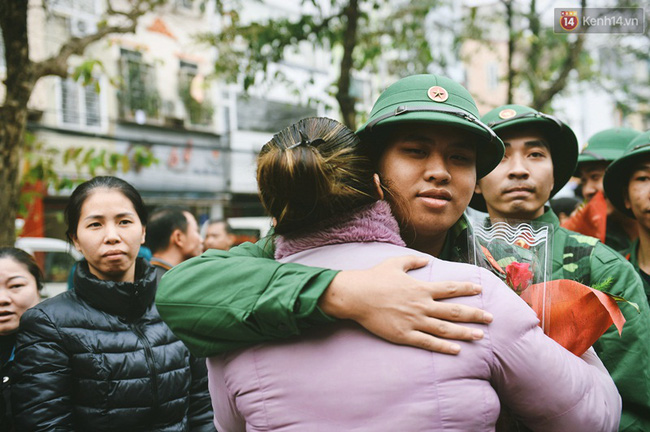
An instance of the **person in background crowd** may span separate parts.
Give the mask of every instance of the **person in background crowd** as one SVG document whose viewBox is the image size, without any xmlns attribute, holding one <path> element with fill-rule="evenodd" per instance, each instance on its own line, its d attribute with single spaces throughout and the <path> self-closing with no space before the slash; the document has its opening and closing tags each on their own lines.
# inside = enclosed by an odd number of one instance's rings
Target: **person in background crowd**
<svg viewBox="0 0 650 432">
<path fill-rule="evenodd" d="M 627 254 L 629 260 L 641 277 L 647 298 L 650 303 L 650 130 L 631 141 L 622 156 L 617 159 L 608 167 L 604 179 L 604 188 L 612 204 L 622 213 L 629 217 L 634 217 L 638 223 L 639 229 L 639 237 L 632 245 Z"/>
<path fill-rule="evenodd" d="M 499 220 L 530 221 L 553 225 L 552 279 L 568 279 L 577 281 L 589 286 L 608 286 L 603 290 L 638 304 L 640 312 L 624 302 L 621 307 L 626 320 L 621 337 L 613 324 L 593 347 L 613 377 L 623 400 L 623 408 L 620 431 L 650 430 L 650 345 L 647 340 L 650 333 L 650 310 L 639 278 L 630 264 L 620 255 L 594 238 L 578 234 L 560 227 L 558 217 L 544 204 L 564 186 L 574 172 L 578 151 L 576 138 L 570 128 L 556 118 L 521 105 L 506 105 L 492 110 L 482 117 L 482 121 L 491 126 L 504 142 L 506 150 L 503 160 L 492 172 L 478 180 L 475 196 L 471 205 L 478 210 L 487 210 L 492 221 Z"/>
<path fill-rule="evenodd" d="M 10 403 L 10 393 L 13 382 L 13 365 L 16 335 L 21 317 L 26 310 L 38 304 L 42 287 L 43 275 L 33 257 L 21 249 L 10 247 L 0 247 L 0 386 L 0 432 L 14 432 Z"/>
<path fill-rule="evenodd" d="M 569 217 L 574 210 L 581 204 L 581 200 L 577 198 L 573 197 L 562 197 L 560 198 L 554 198 L 549 201 L 551 209 L 555 212 L 558 217 L 560 224 Z"/>
<path fill-rule="evenodd" d="M 459 218 L 472 194 L 476 176 L 476 148 L 482 145 L 477 135 L 440 123 L 434 132 L 416 121 L 387 129 L 379 162 L 382 172 L 381 182 L 355 134 L 340 123 L 326 118 L 306 118 L 278 133 L 262 148 L 258 161 L 257 179 L 263 205 L 276 220 L 276 257 L 281 261 L 348 270 L 367 268 L 389 258 L 412 253 L 430 258 L 429 265 L 411 274 L 423 280 L 461 279 L 483 284 L 483 295 L 466 299 L 468 304 L 480 305 L 495 314 L 493 323 L 483 328 L 487 335 L 485 340 L 466 343 L 459 358 L 391 344 L 368 333 L 355 323 L 342 323 L 287 342 L 263 345 L 209 360 L 209 376 L 217 429 L 224 432 L 273 430 L 278 431 L 350 430 L 395 431 L 436 430 L 493 431 L 502 405 L 510 407 L 524 423 L 540 431 L 578 430 L 611 431 L 617 427 L 620 415 L 620 398 L 606 370 L 592 353 L 593 367 L 568 352 L 543 334 L 531 309 L 489 271 L 468 265 L 442 261 L 405 247 L 388 202 L 379 199 L 385 195 L 405 203 L 394 207 L 415 218 L 436 220 L 425 236 L 435 245 L 440 234 Z M 446 210 L 429 192 L 423 200 L 412 200 L 397 171 L 408 169 L 428 171 L 433 176 L 419 186 L 450 195 Z M 553 400 L 553 404 L 542 404 L 539 400 Z M 435 211 L 423 211 L 428 205 Z"/>
<path fill-rule="evenodd" d="M 213 219 L 206 222 L 205 234 L 203 244 L 204 251 L 210 249 L 229 250 L 233 245 L 235 241 L 235 237 L 232 229 L 226 220 L 221 219 Z"/>
<path fill-rule="evenodd" d="M 180 207 L 168 206 L 155 209 L 151 214 L 147 228 L 148 235 L 145 244 L 150 248 L 152 253 L 151 264 L 155 267 L 158 281 L 167 270 L 188 259 L 199 255 L 203 252 L 202 245 L 202 240 L 196 219 L 189 211 Z"/>
<path fill-rule="evenodd" d="M 73 291 L 68 291 L 34 306 L 23 315 L 17 337 L 14 365 L 15 378 L 11 394 L 16 430 L 136 431 L 159 430 L 214 431 L 205 364 L 194 359 L 161 319 L 153 302 L 157 284 L 155 269 L 142 259 L 136 259 L 140 246 L 144 242 L 147 214 L 141 195 L 128 183 L 115 177 L 96 177 L 78 186 L 73 192 L 65 211 L 68 238 L 85 257 L 76 268 Z"/>
<path fill-rule="evenodd" d="M 641 133 L 633 129 L 620 127 L 605 130 L 597 133 L 589 138 L 586 146 L 578 157 L 578 164 L 574 175 L 579 177 L 583 195 L 586 201 L 590 201 L 597 192 L 604 193 L 603 180 L 606 170 L 610 163 L 622 155 L 628 144 Z M 638 235 L 637 224 L 625 214 L 620 212 L 612 204 L 610 198 L 606 196 L 607 201 L 606 220 L 606 231 L 605 244 L 619 252 L 626 251 Z"/>
</svg>

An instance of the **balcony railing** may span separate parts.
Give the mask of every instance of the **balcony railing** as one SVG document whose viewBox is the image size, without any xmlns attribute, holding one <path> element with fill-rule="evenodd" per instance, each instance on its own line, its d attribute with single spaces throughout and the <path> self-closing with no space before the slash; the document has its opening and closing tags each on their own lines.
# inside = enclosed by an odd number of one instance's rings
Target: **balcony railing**
<svg viewBox="0 0 650 432">
<path fill-rule="evenodd" d="M 162 123 L 161 108 L 162 103 L 161 98 L 156 87 L 155 71 L 152 66 L 143 63 L 135 59 L 123 57 L 120 62 L 122 84 L 118 92 L 119 109 L 120 117 L 125 120 L 134 121 L 141 123 Z"/>
</svg>

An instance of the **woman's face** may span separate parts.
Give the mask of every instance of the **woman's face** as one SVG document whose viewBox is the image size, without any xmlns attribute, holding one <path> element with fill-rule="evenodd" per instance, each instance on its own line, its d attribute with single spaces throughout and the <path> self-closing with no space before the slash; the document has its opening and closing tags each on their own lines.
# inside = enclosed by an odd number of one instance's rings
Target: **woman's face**
<svg viewBox="0 0 650 432">
<path fill-rule="evenodd" d="M 405 240 L 413 248 L 437 255 L 440 251 L 447 232 L 459 219 L 471 200 L 476 183 L 476 161 L 475 138 L 471 133 L 452 127 L 437 125 L 414 124 L 399 125 L 394 129 L 389 137 L 387 146 L 379 161 L 379 169 L 382 180 L 398 198 L 404 208 L 406 214 L 398 215 L 402 221 Z M 399 206 L 394 206 L 396 211 L 402 211 Z"/>
<path fill-rule="evenodd" d="M 75 247 L 83 254 L 89 265 L 90 272 L 98 278 L 104 280 L 133 282 L 135 272 L 135 262 L 140 246 L 144 242 L 145 230 L 131 201 L 118 190 L 110 189 L 96 189 L 86 199 L 82 205 L 76 235 L 73 239 Z"/>
<path fill-rule="evenodd" d="M 40 298 L 35 277 L 29 271 L 26 266 L 8 257 L 0 258 L 0 337 L 17 331 L 22 314 L 28 309 L 34 306 L 39 302 Z"/>
</svg>

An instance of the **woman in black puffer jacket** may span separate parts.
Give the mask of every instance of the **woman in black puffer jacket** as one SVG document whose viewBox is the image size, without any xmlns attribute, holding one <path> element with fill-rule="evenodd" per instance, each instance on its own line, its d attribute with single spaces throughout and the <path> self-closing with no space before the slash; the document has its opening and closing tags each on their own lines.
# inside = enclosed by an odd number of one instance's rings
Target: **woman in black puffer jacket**
<svg viewBox="0 0 650 432">
<path fill-rule="evenodd" d="M 23 315 L 16 345 L 12 402 L 17 430 L 98 431 L 214 431 L 204 362 L 194 359 L 161 319 L 153 303 L 156 289 L 156 273 L 146 261 L 135 258 L 145 235 L 146 211 L 140 195 L 130 184 L 114 177 L 97 177 L 75 188 L 66 210 L 69 237 L 86 258 L 77 267 L 74 277 L 74 289 L 37 305 Z"/>
<path fill-rule="evenodd" d="M 11 247 L 0 247 L 0 254 L 0 432 L 15 432 L 10 407 L 10 394 L 13 381 L 13 364 L 16 336 L 19 326 L 20 319 L 26 310 L 38 304 L 40 300 L 40 292 L 42 288 L 43 275 L 34 258 L 23 250 Z"/>
</svg>

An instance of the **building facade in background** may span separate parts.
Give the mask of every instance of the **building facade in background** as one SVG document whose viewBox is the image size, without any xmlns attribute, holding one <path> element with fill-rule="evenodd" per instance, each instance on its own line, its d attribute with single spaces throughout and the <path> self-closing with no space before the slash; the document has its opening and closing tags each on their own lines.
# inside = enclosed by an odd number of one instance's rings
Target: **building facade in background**
<svg viewBox="0 0 650 432">
<path fill-rule="evenodd" d="M 287 78 L 285 83 L 262 84 L 244 94 L 240 85 L 226 83 L 211 74 L 219 55 L 213 47 L 197 42 L 197 35 L 218 31 L 222 17 L 214 12 L 214 3 L 195 0 L 170 0 L 165 7 L 141 18 L 135 34 L 113 35 L 89 47 L 83 58 L 73 58 L 70 67 L 71 72 L 84 61 L 99 60 L 102 66 L 94 68 L 94 81 L 86 87 L 79 81 L 49 77 L 40 80 L 30 101 L 29 131 L 39 140 L 63 152 L 69 147 L 93 148 L 97 154 L 103 151 L 125 155 L 134 163 L 142 146 L 149 149 L 159 163 L 137 170 L 135 162 L 127 172 L 114 173 L 133 184 L 141 193 L 148 207 L 169 204 L 189 207 L 202 223 L 207 218 L 261 216 L 265 213 L 258 199 L 255 178 L 255 161 L 257 153 L 275 132 L 304 117 L 320 115 L 339 117 L 327 89 L 336 78 L 331 53 L 318 52 L 308 45 L 273 67 Z M 105 6 L 104 0 L 47 0 L 45 9 L 41 0 L 32 0 L 29 16 L 30 47 L 35 60 L 56 52 L 63 42 L 72 37 L 80 37 L 95 31 Z M 62 213 L 71 190 L 58 193 L 50 190 L 43 200 L 42 214 L 32 215 L 40 229 L 33 229 L 39 236 L 65 238 Z M 243 16 L 247 13 L 258 18 L 262 14 L 291 14 L 300 1 L 263 4 L 255 2 L 244 3 Z M 60 174 L 74 178 L 80 176 L 72 164 L 64 165 L 62 161 L 58 165 Z M 31 236 L 34 232 L 23 232 L 22 236 Z M 365 104 L 371 104 L 368 93 Z M 307 89 L 297 93 L 296 88 Z"/>
<path fill-rule="evenodd" d="M 255 181 L 255 159 L 263 144 L 276 132 L 303 117 L 322 116 L 341 118 L 331 88 L 338 78 L 339 53 L 318 49 L 306 42 L 285 55 L 283 62 L 270 65 L 270 73 L 283 79 L 261 82 L 244 94 L 241 83 L 230 84 L 211 75 L 219 53 L 209 45 L 197 42 L 196 35 L 218 31 L 224 18 L 215 11 L 215 2 L 200 0 L 170 0 L 165 7 L 142 17 L 135 34 L 114 35 L 90 46 L 83 58 L 73 58 L 71 70 L 91 59 L 99 60 L 102 67 L 95 67 L 94 81 L 86 87 L 79 81 L 49 77 L 39 81 L 30 102 L 29 132 L 48 145 L 63 151 L 71 145 L 119 154 L 136 161 L 140 146 L 147 147 L 160 162 L 148 168 L 136 169 L 136 162 L 127 172 L 115 174 L 132 183 L 142 194 L 148 207 L 171 204 L 189 207 L 201 222 L 209 218 L 263 216 Z M 482 41 L 465 40 L 459 45 L 456 36 L 463 30 L 461 17 L 477 8 L 488 13 L 503 5 L 500 1 L 443 2 L 425 18 L 433 55 L 440 63 L 430 65 L 429 72 L 445 74 L 464 84 L 476 100 L 481 114 L 507 102 L 506 88 L 508 31 L 505 26 L 492 25 Z M 39 60 L 55 53 L 64 41 L 94 32 L 106 6 L 104 0 L 45 0 L 30 0 L 28 24 L 32 57 Z M 622 108 L 615 93 L 589 83 L 571 84 L 552 104 L 554 111 L 573 128 L 582 143 L 595 132 L 609 127 L 628 126 L 641 130 L 649 128 L 648 119 Z M 607 36 L 590 37 L 587 47 L 603 69 L 610 70 L 611 83 L 648 80 L 650 63 L 618 58 L 603 42 Z M 354 72 L 351 91 L 356 99 L 358 112 L 366 114 L 381 91 L 401 76 L 390 76 L 380 64 L 377 73 Z M 310 5 L 299 0 L 242 1 L 239 13 L 242 21 L 272 17 L 293 17 Z M 49 192 L 37 217 L 38 235 L 64 238 L 62 212 L 70 192 Z M 514 92 L 515 103 L 527 104 L 530 99 L 523 89 Z M 75 177 L 79 175 L 72 166 L 59 164 L 60 174 Z M 0 75 L 4 74 L 4 47 L 0 43 Z"/>
</svg>

